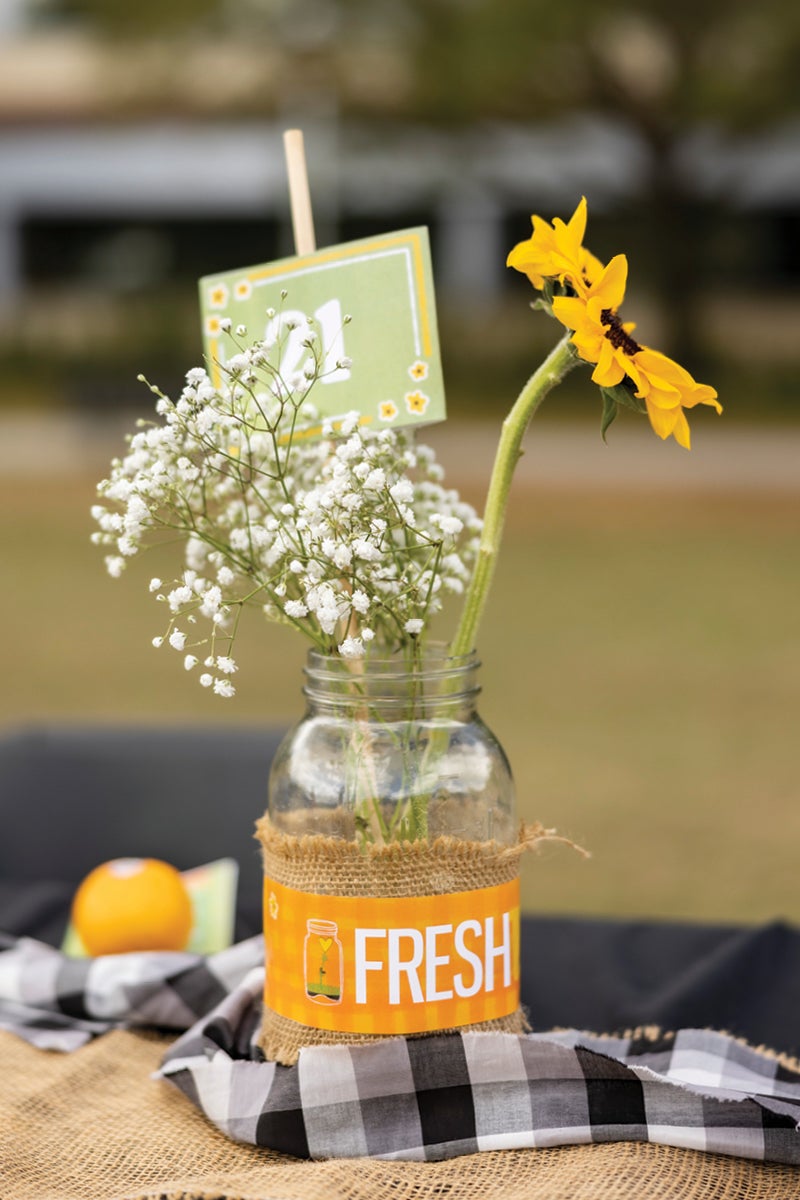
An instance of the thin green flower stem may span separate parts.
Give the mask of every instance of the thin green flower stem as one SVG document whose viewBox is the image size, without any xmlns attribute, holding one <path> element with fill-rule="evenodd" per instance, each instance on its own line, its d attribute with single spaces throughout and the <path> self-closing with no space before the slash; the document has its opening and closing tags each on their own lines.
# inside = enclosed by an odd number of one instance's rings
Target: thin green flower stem
<svg viewBox="0 0 800 1200">
<path fill-rule="evenodd" d="M 531 419 L 547 395 L 579 362 L 568 333 L 559 342 L 526 383 L 504 421 L 493 468 L 486 504 L 483 526 L 474 573 L 466 595 L 461 618 L 449 650 L 451 656 L 459 656 L 471 653 L 475 649 L 477 633 L 486 605 L 496 565 L 514 470 L 522 453 L 522 442 Z"/>
</svg>

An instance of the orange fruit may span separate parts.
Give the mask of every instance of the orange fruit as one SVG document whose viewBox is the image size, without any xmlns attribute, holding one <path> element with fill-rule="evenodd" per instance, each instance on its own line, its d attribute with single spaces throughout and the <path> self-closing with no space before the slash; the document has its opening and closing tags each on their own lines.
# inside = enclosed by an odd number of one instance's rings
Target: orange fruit
<svg viewBox="0 0 800 1200">
<path fill-rule="evenodd" d="M 180 872 L 169 864 L 156 859 L 114 859 L 95 868 L 78 887 L 72 905 L 72 922 L 86 950 L 91 956 L 149 950 L 181 950 L 186 947 L 193 923 L 192 903 Z"/>
</svg>

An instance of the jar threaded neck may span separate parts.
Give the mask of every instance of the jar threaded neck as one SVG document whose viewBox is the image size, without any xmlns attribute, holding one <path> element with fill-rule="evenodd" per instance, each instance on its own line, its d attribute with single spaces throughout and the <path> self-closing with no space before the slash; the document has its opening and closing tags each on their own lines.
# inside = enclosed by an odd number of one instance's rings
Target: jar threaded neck
<svg viewBox="0 0 800 1200">
<path fill-rule="evenodd" d="M 475 699 L 481 690 L 476 677 L 480 664 L 475 653 L 452 658 L 434 649 L 412 659 L 367 657 L 359 660 L 348 660 L 336 655 L 325 655 L 315 651 L 309 652 L 305 673 L 306 679 L 303 691 L 310 705 L 358 710 L 365 707 L 385 713 L 430 715 L 440 708 L 451 712 L 454 707 L 473 708 Z"/>
</svg>

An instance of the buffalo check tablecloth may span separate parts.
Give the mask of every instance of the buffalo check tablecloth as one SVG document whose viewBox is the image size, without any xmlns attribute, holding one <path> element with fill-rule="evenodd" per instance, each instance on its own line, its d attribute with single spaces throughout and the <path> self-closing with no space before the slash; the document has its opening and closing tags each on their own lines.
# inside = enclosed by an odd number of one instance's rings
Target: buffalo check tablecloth
<svg viewBox="0 0 800 1200">
<path fill-rule="evenodd" d="M 152 1086 L 175 1086 L 230 1138 L 306 1158 L 368 1156 L 386 1159 L 438 1160 L 476 1151 L 620 1141 L 649 1142 L 800 1166 L 800 1069 L 716 1031 L 685 1029 L 667 1035 L 599 1036 L 571 1030 L 527 1034 L 469 1033 L 388 1039 L 370 1044 L 305 1048 L 293 1068 L 265 1061 L 257 1045 L 264 977 L 262 940 L 256 937 L 207 958 L 182 953 L 132 954 L 78 961 L 32 939 L 0 938 L 0 1026 L 46 1051 L 74 1051 L 111 1028 L 146 1027 L 183 1032 L 168 1049 Z"/>
</svg>

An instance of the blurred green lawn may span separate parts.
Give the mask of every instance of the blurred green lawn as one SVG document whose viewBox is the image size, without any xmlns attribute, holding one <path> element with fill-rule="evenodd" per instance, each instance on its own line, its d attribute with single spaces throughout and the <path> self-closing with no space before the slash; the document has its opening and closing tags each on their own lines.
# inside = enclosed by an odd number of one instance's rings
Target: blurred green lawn
<svg viewBox="0 0 800 1200">
<path fill-rule="evenodd" d="M 506 747 L 516 776 L 521 812 L 526 819 L 537 818 L 592 849 L 589 863 L 559 845 L 549 847 L 524 865 L 524 904 L 528 910 L 673 917 L 753 922 L 781 916 L 800 922 L 797 727 L 800 714 L 800 629 L 798 625 L 800 507 L 795 497 L 579 492 L 517 492 L 480 649 L 484 662 L 481 712 Z M 250 619 L 239 643 L 238 697 L 230 702 L 208 695 L 182 668 L 180 654 L 149 645 L 161 628 L 161 611 L 146 592 L 151 574 L 172 574 L 164 560 L 144 559 L 117 582 L 104 575 L 100 551 L 88 543 L 94 479 L 0 481 L 0 536 L 5 566 L 0 605 L 5 648 L 0 717 L 6 726 L 41 721 L 282 723 L 301 713 L 300 676 L 305 646 L 291 632 Z"/>
</svg>

